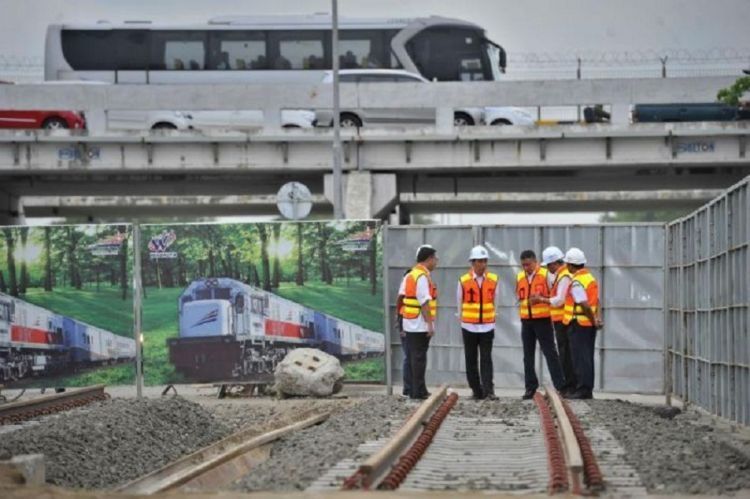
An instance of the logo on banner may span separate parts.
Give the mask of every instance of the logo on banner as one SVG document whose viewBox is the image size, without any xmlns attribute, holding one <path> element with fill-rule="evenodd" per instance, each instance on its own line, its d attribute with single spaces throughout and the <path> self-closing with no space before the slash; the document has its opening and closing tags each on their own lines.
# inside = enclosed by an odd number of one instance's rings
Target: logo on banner
<svg viewBox="0 0 750 499">
<path fill-rule="evenodd" d="M 90 252 L 92 256 L 116 256 L 120 254 L 120 249 L 125 239 L 126 235 L 127 234 L 118 232 L 117 234 L 100 240 L 95 243 L 88 246 L 87 248 Z"/>
<path fill-rule="evenodd" d="M 152 237 L 148 243 L 149 255 L 151 260 L 160 259 L 173 259 L 177 258 L 177 252 L 166 250 L 176 241 L 177 237 L 174 230 L 163 230 L 159 235 Z"/>
<path fill-rule="evenodd" d="M 373 236 L 372 230 L 368 227 L 364 232 L 354 234 L 338 243 L 343 251 L 352 252 L 366 252 L 370 250 L 370 246 Z"/>
</svg>

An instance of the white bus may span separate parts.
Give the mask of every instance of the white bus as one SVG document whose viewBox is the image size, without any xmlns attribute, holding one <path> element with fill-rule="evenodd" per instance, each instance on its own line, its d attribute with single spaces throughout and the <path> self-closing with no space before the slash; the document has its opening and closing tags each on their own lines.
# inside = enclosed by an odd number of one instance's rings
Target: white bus
<svg viewBox="0 0 750 499">
<path fill-rule="evenodd" d="M 53 25 L 48 27 L 46 41 L 45 80 L 86 80 L 121 83 L 320 82 L 325 70 L 332 68 L 331 17 L 326 15 L 305 16 L 219 17 L 199 25 L 156 25 L 144 20 L 139 22 Z M 429 80 L 449 81 L 498 80 L 505 67 L 505 51 L 497 44 L 487 39 L 483 27 L 464 21 L 439 17 L 408 19 L 340 19 L 340 68 L 401 69 L 420 74 Z"/>
</svg>

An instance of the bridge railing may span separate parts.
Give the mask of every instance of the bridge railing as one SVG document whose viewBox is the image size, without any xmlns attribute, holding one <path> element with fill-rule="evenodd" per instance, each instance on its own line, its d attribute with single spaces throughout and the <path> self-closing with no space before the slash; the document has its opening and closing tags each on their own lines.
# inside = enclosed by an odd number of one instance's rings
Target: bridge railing
<svg viewBox="0 0 750 499">
<path fill-rule="evenodd" d="M 435 109 L 437 127 L 444 130 L 453 128 L 453 111 L 459 107 L 515 106 L 520 107 L 607 105 L 611 108 L 612 122 L 627 123 L 630 106 L 635 103 L 698 102 L 714 101 L 719 90 L 733 84 L 735 77 L 692 77 L 671 79 L 649 78 L 533 81 L 404 83 L 341 84 L 341 108 L 378 109 Z M 285 109 L 332 109 L 332 85 L 290 84 L 228 84 L 142 85 L 138 84 L 100 85 L 71 82 L 67 84 L 36 84 L 0 85 L 0 109 L 42 110 L 59 109 L 83 110 L 91 114 L 105 110 L 263 110 L 266 127 L 278 127 L 281 122 L 281 111 Z"/>
</svg>

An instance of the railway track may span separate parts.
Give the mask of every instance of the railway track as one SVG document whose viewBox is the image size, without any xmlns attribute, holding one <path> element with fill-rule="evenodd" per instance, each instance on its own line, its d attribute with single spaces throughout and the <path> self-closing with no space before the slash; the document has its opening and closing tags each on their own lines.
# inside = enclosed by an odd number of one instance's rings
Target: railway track
<svg viewBox="0 0 750 499">
<path fill-rule="evenodd" d="M 147 495 L 163 492 L 181 490 L 214 490 L 223 488 L 247 474 L 255 466 L 269 457 L 271 445 L 275 441 L 292 433 L 323 422 L 330 416 L 330 411 L 311 415 L 307 413 L 300 414 L 296 422 L 273 428 L 261 434 L 253 427 L 243 429 L 217 442 L 190 454 L 155 471 L 121 486 L 116 490 L 128 494 Z"/>
<path fill-rule="evenodd" d="M 18 424 L 31 419 L 68 410 L 102 400 L 108 399 L 109 395 L 104 392 L 105 385 L 95 385 L 90 387 L 74 389 L 70 389 L 64 392 L 44 396 L 28 400 L 9 403 L 0 405 L 0 425 Z"/>
<path fill-rule="evenodd" d="M 444 386 L 417 408 L 398 431 L 388 441 L 364 444 L 359 450 L 372 453 L 360 463 L 342 463 L 310 488 L 314 490 L 332 489 L 337 477 L 348 469 L 350 473 L 340 486 L 346 490 L 363 489 L 376 490 L 502 490 L 517 493 L 570 493 L 576 495 L 591 495 L 603 490 L 604 480 L 591 446 L 576 415 L 565 401 L 551 388 L 538 392 L 534 400 L 535 408 L 524 403 L 517 414 L 489 415 L 485 413 L 476 416 L 478 405 L 470 402 L 453 412 L 459 397 Z"/>
</svg>

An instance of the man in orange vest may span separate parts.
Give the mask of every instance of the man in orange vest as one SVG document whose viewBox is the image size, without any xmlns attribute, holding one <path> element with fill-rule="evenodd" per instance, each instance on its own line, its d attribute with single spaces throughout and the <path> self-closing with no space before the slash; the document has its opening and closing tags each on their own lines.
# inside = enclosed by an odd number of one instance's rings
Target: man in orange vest
<svg viewBox="0 0 750 499">
<path fill-rule="evenodd" d="M 413 399 L 425 399 L 430 395 L 426 388 L 425 375 L 429 342 L 435 331 L 435 321 L 437 310 L 437 288 L 432 281 L 431 272 L 436 268 L 438 261 L 436 251 L 431 245 L 423 245 L 418 248 L 416 258 L 418 263 L 403 279 L 398 294 L 403 295 L 400 312 L 402 319 L 405 338 L 408 344 L 409 367 L 411 378 L 411 389 L 408 395 Z"/>
<path fill-rule="evenodd" d="M 563 322 L 568 328 L 572 350 L 573 360 L 577 381 L 576 391 L 567 397 L 573 399 L 591 399 L 594 386 L 594 360 L 596 333 L 603 325 L 600 318 L 598 283 L 590 272 L 585 268 L 586 260 L 585 254 L 579 248 L 570 248 L 567 252 L 564 259 L 572 276 L 572 282 L 569 288 L 565 304 Z"/>
<path fill-rule="evenodd" d="M 402 392 L 403 396 L 410 397 L 412 381 L 411 380 L 410 359 L 408 343 L 406 340 L 406 334 L 403 328 L 403 318 L 401 315 L 401 311 L 403 304 L 404 294 L 398 294 L 396 302 L 396 317 L 395 328 L 399 333 L 401 341 L 403 355 L 402 372 L 403 385 Z M 404 272 L 402 280 L 412 270 L 409 269 Z"/>
<path fill-rule="evenodd" d="M 549 298 L 550 291 L 547 279 L 547 269 L 539 266 L 535 253 L 531 250 L 524 250 L 520 256 L 523 269 L 517 276 L 516 290 L 522 327 L 521 334 L 523 344 L 524 364 L 525 392 L 522 399 L 527 400 L 533 397 L 539 385 L 534 366 L 536 343 L 538 341 L 543 354 L 555 388 L 560 391 L 565 383 L 557 352 L 555 348 L 554 333 L 552 327 L 550 307 L 548 303 L 532 303 L 531 297 L 535 295 L 544 298 Z"/>
<path fill-rule="evenodd" d="M 543 251 L 541 265 L 549 270 L 547 279 L 551 294 L 549 298 L 545 298 L 538 295 L 532 295 L 532 304 L 545 303 L 550 304 L 551 317 L 556 340 L 558 353 L 565 380 L 565 385 L 560 393 L 569 394 L 576 390 L 576 380 L 573 365 L 569 339 L 567 328 L 563 323 L 565 301 L 572 277 L 565 264 L 563 252 L 557 246 L 550 246 Z"/>
<path fill-rule="evenodd" d="M 460 277 L 457 289 L 457 308 L 459 312 L 464 348 L 467 380 L 475 400 L 489 399 L 496 400 L 494 392 L 492 354 L 495 324 L 496 294 L 498 278 L 496 274 L 487 271 L 488 251 L 482 246 L 476 246 L 471 250 L 469 258 L 471 265 L 470 271 Z M 478 355 L 481 368 L 478 369 Z"/>
</svg>

